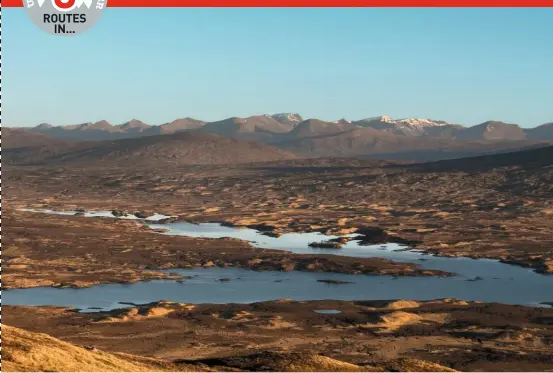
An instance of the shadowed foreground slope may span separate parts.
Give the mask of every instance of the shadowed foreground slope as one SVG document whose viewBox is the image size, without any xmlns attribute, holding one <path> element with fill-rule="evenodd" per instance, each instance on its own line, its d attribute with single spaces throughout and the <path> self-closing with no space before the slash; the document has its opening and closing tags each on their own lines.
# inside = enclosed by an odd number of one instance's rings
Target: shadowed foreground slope
<svg viewBox="0 0 553 373">
<path fill-rule="evenodd" d="M 526 149 L 498 154 L 470 157 L 452 160 L 447 160 L 414 165 L 412 168 L 425 172 L 447 172 L 458 171 L 475 173 L 488 171 L 498 168 L 509 168 L 513 169 L 517 168 L 522 170 L 533 171 L 539 168 L 551 168 L 553 165 L 553 146 L 542 147 Z"/>
<path fill-rule="evenodd" d="M 227 357 L 216 359 L 168 362 L 157 359 L 122 353 L 107 353 L 92 347 L 81 347 L 52 337 L 46 334 L 29 332 L 19 328 L 3 325 L 2 371 L 11 372 L 35 372 L 39 371 L 70 372 L 163 372 L 172 371 L 189 372 L 212 371 L 276 371 L 299 372 L 372 372 L 396 370 L 409 371 L 455 371 L 437 364 L 415 359 L 402 359 L 392 362 L 389 367 L 375 366 L 361 366 L 310 353 L 287 353 L 265 352 L 242 356 Z"/>
<path fill-rule="evenodd" d="M 112 354 L 96 350 L 91 350 L 65 342 L 41 333 L 33 333 L 18 328 L 2 325 L 2 371 L 61 371 L 120 372 L 131 371 L 135 372 L 162 371 L 175 371 L 174 366 L 158 360 L 120 353 Z M 184 367 L 179 367 L 179 370 L 184 370 Z"/>
</svg>

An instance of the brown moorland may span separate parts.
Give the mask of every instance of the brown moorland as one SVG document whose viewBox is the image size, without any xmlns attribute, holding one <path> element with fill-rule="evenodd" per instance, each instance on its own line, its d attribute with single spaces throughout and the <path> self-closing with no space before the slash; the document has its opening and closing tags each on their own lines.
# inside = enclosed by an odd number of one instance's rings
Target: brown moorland
<svg viewBox="0 0 553 373">
<path fill-rule="evenodd" d="M 298 302 L 287 300 L 246 304 L 191 304 L 160 302 L 107 312 L 81 313 L 67 308 L 6 306 L 5 323 L 32 331 L 40 331 L 74 344 L 94 347 L 106 352 L 132 354 L 160 360 L 170 363 L 203 364 L 219 370 L 229 367 L 240 370 L 297 371 L 303 358 L 311 356 L 312 371 L 327 371 L 324 361 L 312 360 L 312 356 L 324 356 L 345 364 L 340 368 L 336 364 L 331 370 L 406 371 L 447 371 L 451 369 L 466 371 L 540 371 L 549 369 L 553 363 L 553 309 L 470 302 L 446 299 L 424 302 L 402 301 L 318 301 Z M 320 314 L 313 311 L 319 309 L 336 309 L 342 312 L 337 314 Z"/>
<path fill-rule="evenodd" d="M 435 271 L 423 271 L 415 265 L 376 259 L 347 258 L 330 255 L 301 255 L 253 248 L 244 241 L 163 236 L 128 221 L 52 215 L 19 211 L 23 207 L 48 208 L 64 210 L 115 210 L 146 215 L 156 212 L 176 216 L 172 221 L 215 222 L 261 229 L 271 235 L 293 232 L 355 233 L 363 235 L 367 243 L 376 240 L 401 242 L 440 255 L 496 259 L 553 274 L 553 147 L 467 159 L 421 164 L 340 158 L 302 159 L 270 147 L 268 162 L 249 163 L 266 148 L 243 147 L 244 142 L 207 134 L 213 141 L 183 133 L 176 137 L 79 144 L 60 149 L 39 143 L 27 153 L 34 161 L 25 163 L 25 154 L 4 168 L 4 287 L 65 286 L 78 287 L 110 282 L 131 282 L 160 278 L 178 278 L 159 269 L 193 266 L 235 266 L 247 268 L 408 275 L 445 275 Z M 24 359 L 26 353 L 57 356 L 58 352 L 43 348 L 59 346 L 76 354 L 64 357 L 69 363 L 86 351 L 116 354 L 106 358 L 124 370 L 245 370 L 303 370 L 383 371 L 506 370 L 541 371 L 552 366 L 552 309 L 445 300 L 429 302 L 342 302 L 330 301 L 312 302 L 275 301 L 245 305 L 192 305 L 164 302 L 87 315 L 63 308 L 4 306 L 2 322 L 33 332 L 45 332 L 60 340 L 92 349 L 61 345 L 45 336 L 36 336 L 42 345 L 28 344 L 36 337 L 8 327 L 14 338 L 2 352 L 12 357 L 12 369 L 71 371 L 75 366 L 53 362 L 55 368 Z M 341 309 L 340 315 L 320 315 L 313 309 Z M 101 369 L 94 357 L 85 354 L 90 369 Z M 211 147 L 199 146 L 204 140 L 218 145 Z M 118 353 L 134 354 L 124 359 Z M 192 138 L 191 146 L 181 145 Z M 44 154 L 38 149 L 54 149 Z"/>
<path fill-rule="evenodd" d="M 344 159 L 297 159 L 263 163 L 224 165 L 183 165 L 160 162 L 138 162 L 142 157 L 128 158 L 126 162 L 108 163 L 102 155 L 97 158 L 87 155 L 89 162 L 77 165 L 58 163 L 45 166 L 6 167 L 4 196 L 7 203 L 14 207 L 45 207 L 64 210 L 79 207 L 88 209 L 156 212 L 177 216 L 176 220 L 224 222 L 228 224 L 254 227 L 263 226 L 274 234 L 293 231 L 317 231 L 340 234 L 349 233 L 365 227 L 378 227 L 390 237 L 396 237 L 421 249 L 446 256 L 467 256 L 479 258 L 493 258 L 530 267 L 545 273 L 553 273 L 553 218 L 553 146 L 511 153 L 414 165 L 379 161 Z"/>
</svg>

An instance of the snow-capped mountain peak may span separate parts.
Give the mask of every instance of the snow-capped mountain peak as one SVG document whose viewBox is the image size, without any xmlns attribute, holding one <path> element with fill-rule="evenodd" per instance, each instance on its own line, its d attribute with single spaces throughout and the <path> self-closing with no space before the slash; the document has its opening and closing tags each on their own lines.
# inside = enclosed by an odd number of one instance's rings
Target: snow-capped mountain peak
<svg viewBox="0 0 553 373">
<path fill-rule="evenodd" d="M 300 114 L 294 113 L 278 113 L 271 116 L 274 119 L 279 122 L 287 124 L 292 124 L 294 125 L 299 123 L 303 121 L 303 119 Z"/>
<path fill-rule="evenodd" d="M 378 117 L 373 117 L 365 119 L 363 120 L 366 121 L 378 121 L 390 123 L 395 122 L 393 121 L 395 120 L 388 116 L 376 116 Z"/>
<path fill-rule="evenodd" d="M 449 124 L 449 123 L 442 120 L 437 120 L 426 118 L 410 118 L 394 119 L 383 114 L 382 116 L 363 119 L 359 122 L 375 122 L 377 121 L 387 123 L 397 124 L 402 123 L 407 125 L 416 126 L 422 126 L 426 127 L 430 126 L 434 127 L 435 126 L 445 126 Z"/>
<path fill-rule="evenodd" d="M 415 127 L 429 127 L 444 126 L 450 124 L 444 121 L 436 120 L 435 120 L 424 118 L 404 118 L 406 119 L 401 119 L 397 120 L 397 122 L 406 124 Z"/>
<path fill-rule="evenodd" d="M 425 118 L 410 118 L 394 119 L 388 116 L 379 116 L 377 117 L 373 117 L 361 120 L 355 123 L 360 127 L 369 127 L 399 134 L 415 136 L 426 134 L 427 131 L 432 128 L 439 127 L 450 126 L 451 124 L 444 121 Z"/>
<path fill-rule="evenodd" d="M 380 116 L 374 117 L 364 119 L 359 122 L 369 123 L 370 122 L 377 122 L 377 121 L 386 123 L 395 124 L 404 124 L 409 126 L 418 127 L 441 126 L 448 125 L 449 123 L 444 121 L 425 118 L 410 118 L 394 119 L 388 116 Z"/>
</svg>

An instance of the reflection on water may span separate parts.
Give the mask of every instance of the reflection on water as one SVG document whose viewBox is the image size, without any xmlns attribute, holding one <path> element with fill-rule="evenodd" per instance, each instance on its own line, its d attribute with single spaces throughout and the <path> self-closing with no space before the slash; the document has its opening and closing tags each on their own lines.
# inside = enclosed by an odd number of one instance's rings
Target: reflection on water
<svg viewBox="0 0 553 373">
<path fill-rule="evenodd" d="M 315 232 L 309 233 L 292 233 L 284 234 L 279 237 L 269 237 L 253 229 L 245 228 L 226 227 L 216 223 L 193 224 L 184 222 L 165 224 L 147 223 L 150 228 L 163 228 L 169 230 L 161 234 L 212 238 L 231 237 L 250 241 L 254 247 L 284 250 L 300 254 L 329 254 L 353 257 L 376 257 L 388 259 L 399 262 L 406 262 L 415 263 L 426 269 L 436 269 L 455 273 L 467 279 L 473 279 L 479 276 L 485 278 L 492 279 L 496 277 L 505 279 L 533 277 L 544 278 L 543 275 L 534 274 L 531 270 L 502 263 L 496 260 L 463 258 L 453 258 L 441 257 L 425 254 L 417 250 L 406 250 L 405 246 L 394 244 L 362 246 L 356 241 L 349 241 L 340 249 L 321 249 L 308 247 L 309 242 L 324 241 L 338 237 Z M 356 233 L 345 237 L 356 236 Z"/>
<path fill-rule="evenodd" d="M 476 260 L 468 258 L 446 258 L 427 255 L 419 252 L 401 250 L 400 246 L 394 244 L 366 246 L 350 241 L 341 249 L 314 249 L 307 246 L 310 242 L 335 238 L 317 233 L 299 233 L 285 234 L 277 238 L 265 236 L 254 230 L 225 227 L 214 223 L 198 224 L 183 223 L 159 224 L 146 222 L 151 228 L 164 228 L 170 230 L 162 234 L 217 238 L 231 237 L 249 240 L 257 247 L 286 250 L 298 253 L 311 253 L 320 252 L 357 257 L 380 257 L 399 261 L 416 263 L 425 268 L 453 272 L 459 275 L 450 278 L 352 275 L 329 273 L 257 271 L 234 268 L 219 268 L 171 270 L 193 278 L 180 283 L 168 280 L 162 280 L 125 285 L 117 284 L 101 285 L 84 289 L 69 289 L 39 288 L 4 291 L 2 299 L 3 304 L 56 305 L 84 308 L 110 309 L 124 307 L 118 302 L 146 303 L 161 300 L 166 300 L 190 303 L 247 303 L 286 298 L 297 300 L 313 300 L 332 299 L 341 300 L 402 299 L 425 300 L 447 298 L 515 304 L 537 305 L 541 302 L 553 300 L 553 276 L 541 275 L 525 268 L 501 263 L 494 260 Z M 327 279 L 351 282 L 338 287 L 317 281 Z M 88 216 L 106 216 L 109 212 L 88 214 Z M 221 277 L 231 280 L 221 282 Z"/>
<path fill-rule="evenodd" d="M 343 311 L 338 310 L 334 310 L 328 309 L 329 310 L 324 309 L 322 310 L 314 310 L 314 312 L 322 314 L 338 314 L 342 312 Z"/>
<path fill-rule="evenodd" d="M 200 268 L 194 269 L 170 270 L 185 275 L 194 277 L 181 283 L 170 280 L 160 280 L 130 284 L 109 284 L 80 289 L 33 288 L 2 291 L 2 303 L 7 304 L 34 305 L 56 305 L 80 308 L 98 307 L 102 309 L 122 308 L 129 306 L 118 302 L 142 304 L 162 300 L 189 303 L 248 303 L 288 298 L 296 300 L 321 300 L 325 299 L 346 300 L 386 300 L 398 299 L 429 300 L 441 298 L 447 298 L 516 304 L 536 305 L 540 302 L 552 299 L 552 276 L 543 276 L 526 271 L 520 273 L 525 275 L 512 280 L 508 278 L 499 279 L 485 278 L 481 281 L 467 281 L 462 277 L 441 278 L 431 277 L 404 277 L 353 275 L 330 273 L 256 271 L 234 268 Z M 339 286 L 317 282 L 321 279 L 330 279 L 352 282 Z M 220 282 L 219 278 L 230 278 L 230 281 Z"/>
<path fill-rule="evenodd" d="M 115 218 L 127 220 L 134 220 L 157 221 L 167 218 L 172 217 L 167 215 L 157 214 L 144 218 L 140 218 L 133 214 L 129 214 L 124 216 L 114 216 L 111 211 L 104 210 L 96 211 L 86 211 L 82 212 L 76 211 L 63 211 L 47 209 L 36 209 L 24 208 L 20 211 L 37 212 L 50 214 L 72 216 L 70 215 L 81 214 L 86 217 L 94 217 Z"/>
</svg>

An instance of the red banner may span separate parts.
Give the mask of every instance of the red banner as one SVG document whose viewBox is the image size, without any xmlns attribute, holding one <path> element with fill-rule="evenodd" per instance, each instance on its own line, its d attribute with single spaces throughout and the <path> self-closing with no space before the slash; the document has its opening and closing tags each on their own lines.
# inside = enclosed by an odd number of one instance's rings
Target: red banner
<svg viewBox="0 0 553 373">
<path fill-rule="evenodd" d="M 108 7 L 553 7 L 553 0 L 108 0 Z M 2 7 L 22 7 L 25 0 L 4 0 L 0 2 Z"/>
</svg>

